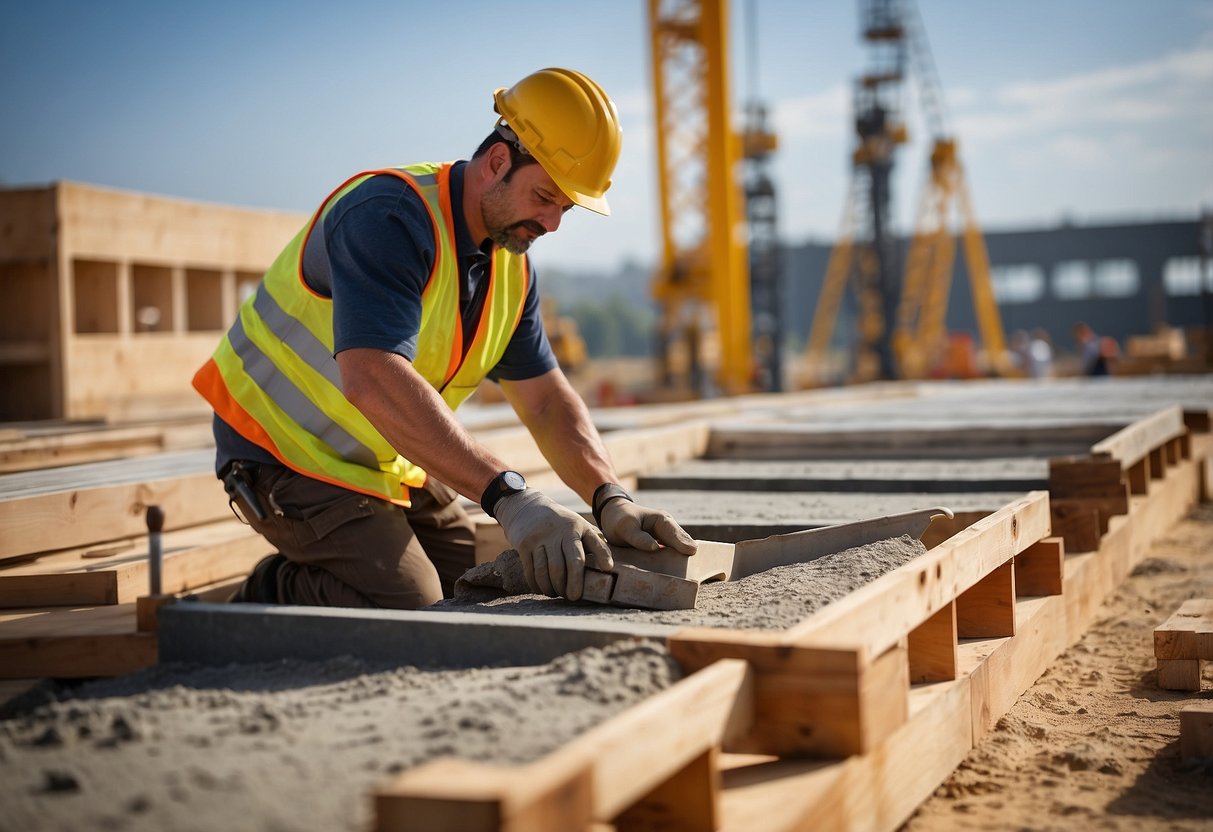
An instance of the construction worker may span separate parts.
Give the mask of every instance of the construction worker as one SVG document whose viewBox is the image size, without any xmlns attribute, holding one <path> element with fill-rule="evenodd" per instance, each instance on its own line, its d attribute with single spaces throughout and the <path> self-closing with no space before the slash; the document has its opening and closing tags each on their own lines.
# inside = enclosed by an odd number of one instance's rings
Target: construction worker
<svg viewBox="0 0 1213 832">
<path fill-rule="evenodd" d="M 558 367 L 543 331 L 535 274 L 526 252 L 536 239 L 559 228 L 564 213 L 576 206 L 607 216 L 606 193 L 623 139 L 615 105 L 598 84 L 579 72 L 549 67 L 494 93 L 498 123 L 468 162 L 417 164 L 359 174 L 337 188 L 274 262 L 209 361 L 195 375 L 194 386 L 214 408 L 218 475 L 249 524 L 279 550 L 256 566 L 232 601 L 415 609 L 439 601 L 474 560 L 474 528 L 457 495 L 477 501 L 503 528 L 535 591 L 578 600 L 586 567 L 613 568 L 608 541 L 650 551 L 666 546 L 689 556 L 696 543 L 667 513 L 637 505 L 622 487 L 584 404 Z M 452 414 L 485 377 L 496 380 L 556 473 L 592 507 L 597 526 L 533 488 L 471 435 Z"/>
</svg>

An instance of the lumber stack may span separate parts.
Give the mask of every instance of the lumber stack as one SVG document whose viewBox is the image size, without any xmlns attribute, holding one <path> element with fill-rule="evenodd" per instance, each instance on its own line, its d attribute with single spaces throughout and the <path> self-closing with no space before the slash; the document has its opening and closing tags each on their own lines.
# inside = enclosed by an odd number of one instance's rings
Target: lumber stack
<svg viewBox="0 0 1213 832">
<path fill-rule="evenodd" d="M 165 511 L 163 591 L 190 595 L 219 590 L 237 580 L 271 550 L 267 543 L 233 516 L 213 472 L 212 451 L 173 453 L 0 476 L 0 523 L 6 531 L 0 549 L 0 678 L 113 676 L 156 663 L 156 636 L 137 627 L 136 600 L 148 592 L 148 542 L 145 517 L 147 506 L 158 505 Z"/>
</svg>

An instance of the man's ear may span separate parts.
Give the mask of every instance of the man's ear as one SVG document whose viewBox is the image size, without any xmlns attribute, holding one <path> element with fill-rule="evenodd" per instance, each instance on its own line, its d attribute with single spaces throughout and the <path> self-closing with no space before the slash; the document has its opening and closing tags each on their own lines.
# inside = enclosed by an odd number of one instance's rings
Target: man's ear
<svg viewBox="0 0 1213 832">
<path fill-rule="evenodd" d="M 488 154 L 488 162 L 487 169 L 492 175 L 494 181 L 498 180 L 503 177 L 509 171 L 511 164 L 511 159 L 508 147 L 502 142 L 496 142 L 490 148 Z"/>
</svg>

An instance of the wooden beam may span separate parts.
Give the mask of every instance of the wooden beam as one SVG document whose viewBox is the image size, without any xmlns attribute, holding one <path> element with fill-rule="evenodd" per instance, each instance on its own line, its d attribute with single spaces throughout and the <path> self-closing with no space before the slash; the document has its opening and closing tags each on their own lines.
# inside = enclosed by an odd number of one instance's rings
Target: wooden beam
<svg viewBox="0 0 1213 832">
<path fill-rule="evenodd" d="M 148 592 L 148 542 L 144 537 L 133 539 L 112 556 L 99 559 L 83 558 L 79 549 L 0 570 L 0 608 L 24 608 L 50 606 L 84 606 L 127 603 Z M 163 540 L 162 590 L 167 593 L 185 593 L 229 578 L 246 575 L 261 558 L 276 551 L 272 544 L 234 518 L 165 534 Z"/>
<path fill-rule="evenodd" d="M 868 660 L 861 650 L 793 647 L 780 643 L 778 634 L 701 628 L 680 631 L 669 639 L 670 651 L 685 668 L 705 667 L 724 658 L 740 658 L 748 662 L 754 673 L 754 722 L 747 734 L 725 744 L 725 750 L 792 756 L 844 756 L 869 750 L 905 720 L 908 667 L 905 647 L 896 646 L 874 660 Z"/>
<path fill-rule="evenodd" d="M 1170 660 L 1158 659 L 1157 664 L 1157 679 L 1158 687 L 1165 690 L 1200 691 L 1202 683 L 1202 661 L 1195 659 L 1182 659 Z"/>
<path fill-rule="evenodd" d="M 1105 453 L 1122 464 L 1123 468 L 1128 469 L 1149 453 L 1172 439 L 1182 435 L 1185 430 L 1183 408 L 1178 403 L 1161 409 L 1147 417 L 1138 420 L 1092 446 L 1092 453 Z"/>
<path fill-rule="evenodd" d="M 570 830 L 587 828 L 590 820 L 607 823 L 675 779 L 685 794 L 688 778 L 696 774 L 715 779 L 718 775 L 697 763 L 728 737 L 746 732 L 753 710 L 751 671 L 743 661 L 722 661 L 689 676 L 661 693 L 621 713 L 533 763 L 519 767 L 491 766 L 450 759 L 437 760 L 403 773 L 376 791 L 377 830 L 405 828 L 446 829 Z"/>
<path fill-rule="evenodd" d="M 71 678 L 121 675 L 156 663 L 156 641 L 152 635 L 136 632 L 134 603 L 93 608 L 62 610 L 43 610 L 0 615 L 0 678 Z"/>
<path fill-rule="evenodd" d="M 1154 653 L 1156 658 L 1162 660 L 1192 659 L 1213 660 L 1213 598 L 1193 598 L 1184 601 L 1178 609 L 1162 624 L 1154 630 Z"/>
<path fill-rule="evenodd" d="M 1040 539 L 1050 535 L 1049 496 L 1044 492 L 1031 492 L 941 543 L 932 550 L 829 605 L 786 632 L 784 643 L 802 646 L 846 645 L 866 649 L 868 655 L 877 655 L 887 650 L 966 590 Z"/>
<path fill-rule="evenodd" d="M 963 640 L 959 647 L 961 673 L 969 676 L 971 682 L 972 736 L 975 744 L 985 736 L 1066 647 L 1065 602 L 1061 595 L 1021 600 L 1017 602 L 1017 617 L 1021 623 L 1014 637 L 995 639 Z"/>
<path fill-rule="evenodd" d="M 136 536 L 146 532 L 145 512 L 148 505 L 159 504 L 165 511 L 166 531 L 209 522 L 231 516 L 226 494 L 212 472 L 156 480 L 43 493 L 21 498 L 0 499 L 0 525 L 5 531 L 0 558 L 86 545 Z"/>
</svg>

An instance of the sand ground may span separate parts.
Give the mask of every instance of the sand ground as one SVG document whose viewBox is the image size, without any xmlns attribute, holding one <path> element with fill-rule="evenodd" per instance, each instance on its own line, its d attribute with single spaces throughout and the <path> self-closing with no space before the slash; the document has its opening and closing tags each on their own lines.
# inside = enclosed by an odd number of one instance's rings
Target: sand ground
<svg viewBox="0 0 1213 832">
<path fill-rule="evenodd" d="M 934 832 L 948 830 L 1213 830 L 1213 759 L 1200 763 L 1180 761 L 1178 711 L 1186 704 L 1213 699 L 1213 662 L 1205 667 L 1202 693 L 1159 690 L 1153 653 L 1153 630 L 1190 597 L 1213 597 L 1213 503 L 1200 506 L 1153 546 L 1148 556 L 1105 602 L 1086 635 L 1058 658 L 905 826 L 903 832 Z"/>
</svg>

